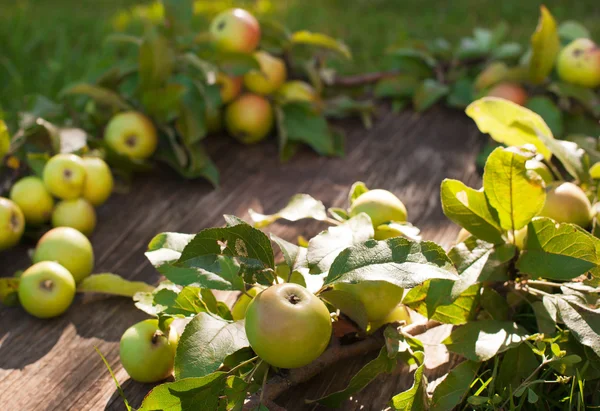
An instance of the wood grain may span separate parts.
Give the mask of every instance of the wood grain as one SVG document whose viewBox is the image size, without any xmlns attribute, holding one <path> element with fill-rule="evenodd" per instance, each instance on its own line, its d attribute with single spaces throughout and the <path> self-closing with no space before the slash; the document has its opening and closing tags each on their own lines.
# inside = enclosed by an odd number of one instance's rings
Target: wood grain
<svg viewBox="0 0 600 411">
<path fill-rule="evenodd" d="M 290 196 L 298 192 L 308 193 L 322 200 L 328 206 L 345 206 L 347 191 L 351 183 L 361 179 L 370 187 L 388 188 L 403 200 L 409 211 L 409 220 L 421 228 L 424 238 L 436 241 L 445 246 L 450 246 L 459 229 L 443 216 L 439 202 L 439 187 L 443 177 L 457 178 L 476 188 L 481 183 L 474 166 L 482 137 L 462 113 L 439 108 L 424 114 L 408 112 L 397 115 L 382 107 L 373 128 L 367 131 L 357 122 L 345 122 L 342 127 L 349 133 L 345 158 L 323 158 L 306 149 L 287 164 L 279 164 L 276 146 L 272 143 L 249 147 L 237 145 L 224 137 L 213 138 L 209 148 L 222 174 L 223 185 L 215 191 L 204 181 L 183 181 L 166 168 L 136 179 L 134 189 L 128 195 L 114 195 L 98 212 L 99 226 L 92 239 L 97 259 L 95 272 L 115 272 L 129 279 L 157 283 L 160 277 L 143 256 L 147 243 L 156 234 L 163 231 L 196 232 L 204 228 L 223 224 L 222 214 L 234 214 L 247 219 L 247 209 L 251 207 L 258 211 L 273 212 L 285 205 Z M 129 300 L 121 298 L 93 298 L 84 300 L 79 296 L 65 315 L 51 320 L 39 320 L 27 315 L 19 308 L 0 308 L 0 403 L 5 410 L 120 410 L 124 408 L 110 376 L 93 347 L 98 347 L 113 368 L 132 405 L 137 407 L 152 386 L 131 381 L 119 364 L 118 343 L 123 330 L 145 317 Z M 278 403 L 290 410 L 321 409 L 315 406 L 305 406 L 304 401 L 344 387 L 351 375 L 377 353 L 351 361 L 346 361 L 280 398 Z M 392 395 L 410 387 L 413 377 L 405 368 L 391 375 L 380 378 L 343 406 L 344 410 L 383 409 Z M 300 234 L 310 237 L 323 229 L 325 225 L 315 222 L 300 222 L 293 224 L 275 224 L 270 230 L 292 242 Z M 28 266 L 27 245 L 0 254 L 0 275 L 7 276 Z M 455 359 L 451 358 L 449 363 L 428 370 L 429 379 L 442 375 Z"/>
</svg>

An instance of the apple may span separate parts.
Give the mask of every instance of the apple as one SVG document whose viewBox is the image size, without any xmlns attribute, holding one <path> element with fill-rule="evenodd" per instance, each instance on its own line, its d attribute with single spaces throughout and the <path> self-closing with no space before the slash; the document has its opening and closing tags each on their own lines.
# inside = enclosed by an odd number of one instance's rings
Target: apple
<svg viewBox="0 0 600 411">
<path fill-rule="evenodd" d="M 259 51 L 253 54 L 260 66 L 260 70 L 251 70 L 243 76 L 244 86 L 251 92 L 262 95 L 270 95 L 280 88 L 285 82 L 287 74 L 285 63 L 282 59 L 275 57 L 264 51 Z"/>
<path fill-rule="evenodd" d="M 255 286 L 247 291 L 247 294 L 241 294 L 240 296 L 233 306 L 231 311 L 234 322 L 245 318 L 247 309 L 250 303 L 258 293 L 265 288 L 261 286 Z"/>
<path fill-rule="evenodd" d="M 112 193 L 114 182 L 113 176 L 109 167 L 103 159 L 96 157 L 83 157 L 83 164 L 86 171 L 86 179 L 84 184 L 82 197 L 94 206 L 99 206 L 106 202 Z"/>
<path fill-rule="evenodd" d="M 129 157 L 133 159 L 146 159 L 152 156 L 156 150 L 158 143 L 158 139 L 156 129 L 150 119 L 138 112 L 132 111 L 128 111 L 116 115 L 111 119 L 106 127 L 104 137 L 108 145 L 118 153 Z"/>
<path fill-rule="evenodd" d="M 220 92 L 221 100 L 223 104 L 227 104 L 235 99 L 240 93 L 242 88 L 242 84 L 243 80 L 242 77 L 232 77 L 222 73 L 218 73 L 216 79 L 216 83 L 220 88 Z"/>
<path fill-rule="evenodd" d="M 225 116 L 225 126 L 230 135 L 239 141 L 245 144 L 253 144 L 261 141 L 266 138 L 273 126 L 274 122 L 274 116 L 272 107 L 268 100 L 256 94 L 244 94 L 226 107 Z"/>
<path fill-rule="evenodd" d="M 76 229 L 68 227 L 59 227 L 51 230 L 44 234 L 40 239 L 33 255 L 34 264 L 43 261 L 54 261 L 64 266 L 72 275 L 76 282 L 80 281 L 92 272 L 94 264 L 94 255 L 92 246 L 88 238 Z"/>
<path fill-rule="evenodd" d="M 520 229 L 515 231 L 513 235 L 514 243 L 516 247 L 520 250 L 524 250 L 526 245 L 528 228 L 529 227 L 525 226 Z"/>
<path fill-rule="evenodd" d="M 74 299 L 76 287 L 74 278 L 66 268 L 56 262 L 48 261 L 44 261 L 35 264 L 21 274 L 18 290 L 19 301 L 25 310 L 30 314 L 39 318 L 48 318 L 55 317 L 65 312 L 69 307 Z"/>
<path fill-rule="evenodd" d="M 251 347 L 259 357 L 273 366 L 281 368 L 297 368 L 309 364 L 321 355 L 326 348 L 331 338 L 332 328 L 330 314 L 325 304 L 316 296 L 300 285 L 291 283 L 273 285 L 257 295 L 250 303 L 246 312 L 245 330 Z"/>
<path fill-rule="evenodd" d="M 461 228 L 455 240 L 455 244 L 458 244 L 465 241 L 472 235 L 470 232 L 463 228 Z"/>
<path fill-rule="evenodd" d="M 557 63 L 557 71 L 560 78 L 564 81 L 585 87 L 594 88 L 600 86 L 600 48 L 591 40 L 584 37 L 574 40 L 561 50 L 558 56 Z"/>
<path fill-rule="evenodd" d="M 54 200 L 52 196 L 46 188 L 41 178 L 33 176 L 28 176 L 17 181 L 10 190 L 10 199 L 19 206 L 25 218 L 27 224 L 32 225 L 39 225 L 49 221 L 54 205 Z"/>
<path fill-rule="evenodd" d="M 82 198 L 72 200 L 63 200 L 57 204 L 52 215 L 52 223 L 53 227 L 70 227 L 75 229 L 87 236 L 90 236 L 96 227 L 96 213 L 92 205 L 86 200 Z"/>
<path fill-rule="evenodd" d="M 402 304 L 398 304 L 384 319 L 373 322 L 369 324 L 368 332 L 373 332 L 385 325 L 396 322 L 400 322 L 404 321 L 406 325 L 411 325 L 412 321 L 410 314 L 407 307 Z"/>
<path fill-rule="evenodd" d="M 584 228 L 589 226 L 593 216 L 591 204 L 584 191 L 575 184 L 567 182 L 550 185 L 546 188 L 546 200 L 544 206 L 539 215 L 551 218 L 560 223 L 570 223 L 578 225 Z"/>
<path fill-rule="evenodd" d="M 310 102 L 314 102 L 318 100 L 317 94 L 314 88 L 306 82 L 294 80 L 286 82 L 281 86 L 277 92 L 277 99 L 282 103 L 299 101 Z"/>
<path fill-rule="evenodd" d="M 82 193 L 86 177 L 86 173 L 83 161 L 79 156 L 72 154 L 57 154 L 51 158 L 46 164 L 43 171 L 43 180 L 44 184 L 50 193 L 56 197 L 63 199 L 74 199 L 80 197 Z"/>
<path fill-rule="evenodd" d="M 525 165 L 527 170 L 531 170 L 536 172 L 544 181 L 547 185 L 551 183 L 556 180 L 555 179 L 552 173 L 548 167 L 542 162 L 538 160 L 532 159 L 526 161 Z"/>
<path fill-rule="evenodd" d="M 493 87 L 487 92 L 487 96 L 492 97 L 502 98 L 522 106 L 527 102 L 528 97 L 526 90 L 518 84 L 509 82 L 503 82 L 498 84 Z"/>
<path fill-rule="evenodd" d="M 237 8 L 224 11 L 216 16 L 210 25 L 210 34 L 217 47 L 224 51 L 246 53 L 250 53 L 255 50 L 259 43 L 261 34 L 259 23 L 254 16 L 244 9 Z"/>
<path fill-rule="evenodd" d="M 391 221 L 404 222 L 407 220 L 407 211 L 403 203 L 393 194 L 387 190 L 379 189 L 374 189 L 364 193 L 354 200 L 350 208 L 350 215 L 355 216 L 362 212 L 366 213 L 370 217 L 375 228 L 383 224 Z"/>
<path fill-rule="evenodd" d="M 402 301 L 404 289 L 386 281 L 362 281 L 358 283 L 338 283 L 334 284 L 333 289 L 345 292 L 351 295 L 357 300 L 361 302 L 366 312 L 367 319 L 369 323 L 377 323 L 384 320 L 396 307 Z M 348 315 L 352 318 L 351 313 L 343 313 Z"/>
<path fill-rule="evenodd" d="M 17 244 L 20 240 L 23 234 L 25 226 L 25 217 L 19 206 L 12 201 L 4 197 L 0 197 L 0 251 L 7 249 Z"/>
<path fill-rule="evenodd" d="M 171 326 L 168 337 L 159 329 L 158 320 L 154 319 L 147 319 L 136 324 L 127 329 L 122 336 L 120 342 L 120 357 L 122 365 L 133 380 L 144 383 L 149 383 L 161 381 L 169 377 L 173 371 L 174 361 L 178 340 L 178 336 L 174 328 Z"/>
</svg>

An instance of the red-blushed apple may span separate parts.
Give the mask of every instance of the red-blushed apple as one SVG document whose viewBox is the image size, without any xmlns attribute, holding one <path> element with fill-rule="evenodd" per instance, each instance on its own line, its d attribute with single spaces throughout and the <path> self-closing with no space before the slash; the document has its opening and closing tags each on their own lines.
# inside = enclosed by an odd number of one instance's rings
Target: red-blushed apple
<svg viewBox="0 0 600 411">
<path fill-rule="evenodd" d="M 149 118 L 138 112 L 132 111 L 116 114 L 109 122 L 105 130 L 104 137 L 108 145 L 118 153 L 129 157 L 133 159 L 146 159 L 152 156 L 156 150 L 158 143 L 158 138 L 155 126 Z"/>
<path fill-rule="evenodd" d="M 329 311 L 323 302 L 316 296 L 300 285 L 291 283 L 285 283 L 272 286 L 258 294 L 250 303 L 246 312 L 245 329 L 248 340 L 255 353 L 270 365 L 281 368 L 297 368 L 309 364 L 319 357 L 326 348 L 330 340 L 332 332 L 332 325 Z"/>
<path fill-rule="evenodd" d="M 123 366 L 131 378 L 136 381 L 144 383 L 148 383 L 157 382 L 165 379 L 172 375 L 176 350 L 178 341 L 178 335 L 172 326 L 167 337 L 159 328 L 157 319 L 149 319 L 140 322 L 127 329 L 122 336 L 120 342 L 120 359 Z"/>
<path fill-rule="evenodd" d="M 544 206 L 539 215 L 551 218 L 560 223 L 571 223 L 586 228 L 590 225 L 593 216 L 591 204 L 585 192 L 575 184 L 568 182 L 549 185 L 546 190 L 546 200 Z"/>
<path fill-rule="evenodd" d="M 82 158 L 73 154 L 57 154 L 51 158 L 46 164 L 43 171 L 43 181 L 45 186 L 52 195 L 61 199 L 74 199 L 81 196 L 85 182 L 86 174 Z"/>
<path fill-rule="evenodd" d="M 19 206 L 12 201 L 4 197 L 0 197 L 0 251 L 10 248 L 17 244 L 20 240 L 23 234 L 25 226 L 25 218 Z"/>
<path fill-rule="evenodd" d="M 277 90 L 277 100 L 284 104 L 288 102 L 304 101 L 307 102 L 315 102 L 319 99 L 315 89 L 309 84 L 302 81 L 295 80 L 286 82 Z"/>
<path fill-rule="evenodd" d="M 114 181 L 112 173 L 109 167 L 103 159 L 96 157 L 83 157 L 83 162 L 86 172 L 86 178 L 83 189 L 82 197 L 92 205 L 98 207 L 107 201 L 111 194 L 114 186 Z"/>
<path fill-rule="evenodd" d="M 254 16 L 244 9 L 236 8 L 224 11 L 216 16 L 210 25 L 210 33 L 213 40 L 218 48 L 224 51 L 246 53 L 250 53 L 255 50 L 260 41 L 261 34 L 260 25 Z"/>
<path fill-rule="evenodd" d="M 94 255 L 92 246 L 87 237 L 77 230 L 69 227 L 59 227 L 51 230 L 46 233 L 40 238 L 33 256 L 33 262 L 36 263 L 43 261 L 53 261 L 57 262 L 66 268 L 72 275 L 76 282 L 80 281 L 91 273 L 94 265 Z"/>
<path fill-rule="evenodd" d="M 527 101 L 528 97 L 527 93 L 523 87 L 518 84 L 509 82 L 503 82 L 494 86 L 487 92 L 487 96 L 492 97 L 502 98 L 523 106 Z"/>
<path fill-rule="evenodd" d="M 10 191 L 10 199 L 17 204 L 23 213 L 27 224 L 34 226 L 42 224 L 49 221 L 54 207 L 54 200 L 52 196 L 45 186 L 42 180 L 38 177 L 32 176 L 28 176 L 17 181 L 12 187 Z"/>
<path fill-rule="evenodd" d="M 243 78 L 241 77 L 232 77 L 227 75 L 223 73 L 217 73 L 216 83 L 220 89 L 221 100 L 223 104 L 227 104 L 234 100 L 241 92 L 242 88 Z"/>
<path fill-rule="evenodd" d="M 229 134 L 239 141 L 245 144 L 251 144 L 259 142 L 266 138 L 273 126 L 274 122 L 274 116 L 272 107 L 268 100 L 261 96 L 247 93 L 242 95 L 226 107 L 225 114 L 225 126 Z"/>
<path fill-rule="evenodd" d="M 259 51 L 253 54 L 260 66 L 260 70 L 251 70 L 243 76 L 244 86 L 251 92 L 262 95 L 268 95 L 272 94 L 282 86 L 286 80 L 287 74 L 285 63 L 283 60 L 264 51 Z"/>
<path fill-rule="evenodd" d="M 366 213 L 370 218 L 375 228 L 383 224 L 391 221 L 404 222 L 407 220 L 407 212 L 406 208 L 400 199 L 390 192 L 382 189 L 374 189 L 364 193 L 354 200 L 350 208 L 350 215 L 355 216 L 362 212 Z"/>
<path fill-rule="evenodd" d="M 76 286 L 74 278 L 66 268 L 56 262 L 48 261 L 44 261 L 35 264 L 23 272 L 20 278 L 18 293 L 20 303 L 27 312 L 32 315 L 39 318 L 49 318 L 58 316 L 65 312 L 69 307 L 74 299 Z"/>
<path fill-rule="evenodd" d="M 573 41 L 560 51 L 557 61 L 557 71 L 559 76 L 563 81 L 589 88 L 596 88 L 600 86 L 600 48 L 592 40 L 585 38 L 580 38 Z"/>
<path fill-rule="evenodd" d="M 72 200 L 63 200 L 57 204 L 52 214 L 52 223 L 53 227 L 70 227 L 75 229 L 87 236 L 90 236 L 93 232 L 96 226 L 96 212 L 92 205 L 86 200 L 82 198 Z"/>
</svg>

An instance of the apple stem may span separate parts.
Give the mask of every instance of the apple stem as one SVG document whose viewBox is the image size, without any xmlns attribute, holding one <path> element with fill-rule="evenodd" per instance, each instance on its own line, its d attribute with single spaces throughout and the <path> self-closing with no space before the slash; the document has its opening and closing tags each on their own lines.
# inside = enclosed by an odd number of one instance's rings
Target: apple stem
<svg viewBox="0 0 600 411">
<path fill-rule="evenodd" d="M 48 280 L 43 281 L 41 284 L 41 288 L 45 291 L 50 291 L 53 289 L 54 285 L 53 281 L 48 279 Z"/>
<path fill-rule="evenodd" d="M 251 299 L 255 298 L 249 294 L 246 290 L 242 290 L 242 293 Z"/>
<path fill-rule="evenodd" d="M 228 375 L 229 374 L 233 373 L 241 368 L 246 365 L 255 361 L 260 357 L 256 356 L 239 364 L 228 371 Z"/>
</svg>

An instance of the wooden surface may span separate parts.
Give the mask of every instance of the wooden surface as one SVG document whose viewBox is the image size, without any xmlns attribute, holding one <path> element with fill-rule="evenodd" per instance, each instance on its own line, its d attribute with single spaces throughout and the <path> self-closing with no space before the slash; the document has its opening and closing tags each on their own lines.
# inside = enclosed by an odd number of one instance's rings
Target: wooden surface
<svg viewBox="0 0 600 411">
<path fill-rule="evenodd" d="M 460 112 L 436 109 L 422 115 L 409 112 L 397 115 L 381 108 L 373 128 L 367 132 L 357 121 L 343 124 L 348 133 L 347 156 L 339 159 L 321 158 L 306 149 L 287 164 L 279 164 L 274 143 L 245 148 L 224 138 L 210 142 L 210 150 L 222 174 L 222 187 L 215 191 L 204 181 L 184 182 L 167 169 L 137 178 L 132 192 L 127 195 L 115 195 L 98 212 L 99 225 L 92 239 L 97 259 L 95 272 L 115 272 L 129 279 L 157 283 L 160 277 L 143 256 L 147 243 L 157 233 L 167 231 L 195 233 L 204 228 L 223 224 L 222 214 L 233 214 L 247 219 L 247 209 L 251 207 L 258 211 L 273 212 L 284 206 L 290 196 L 299 192 L 311 194 L 329 206 L 345 206 L 348 188 L 353 181 L 362 180 L 370 187 L 390 189 L 403 200 L 409 211 L 409 220 L 421 228 L 424 238 L 436 241 L 448 247 L 459 229 L 443 216 L 439 200 L 439 185 L 444 177 L 457 178 L 476 188 L 481 183 L 473 165 L 482 139 L 470 121 Z M 77 298 L 65 315 L 51 320 L 37 320 L 18 308 L 0 307 L 0 408 L 4 410 L 119 410 L 124 408 L 109 374 L 93 349 L 97 346 L 107 358 L 132 405 L 137 407 L 152 386 L 132 382 L 120 365 L 118 341 L 124 330 L 145 317 L 130 300 L 123 298 Z M 322 408 L 304 405 L 304 399 L 317 398 L 326 392 L 343 388 L 352 374 L 373 356 L 368 356 L 333 367 L 311 382 L 295 388 L 277 402 L 290 410 Z M 392 395 L 410 387 L 413 378 L 407 370 L 401 370 L 392 376 L 382 377 L 342 407 L 344 410 L 383 409 Z M 291 242 L 298 235 L 312 236 L 326 226 L 316 222 L 300 222 L 293 224 L 277 224 L 268 229 Z M 28 266 L 27 247 L 0 253 L 0 275 L 7 276 Z M 431 379 L 441 376 L 450 364 L 436 366 L 427 372 Z"/>
</svg>

